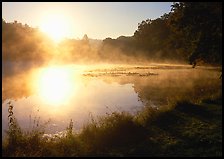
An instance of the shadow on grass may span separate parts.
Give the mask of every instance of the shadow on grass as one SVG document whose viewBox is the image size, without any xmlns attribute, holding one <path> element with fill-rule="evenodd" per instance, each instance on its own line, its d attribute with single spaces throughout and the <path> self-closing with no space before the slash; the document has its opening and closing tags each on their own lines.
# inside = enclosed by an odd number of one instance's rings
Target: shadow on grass
<svg viewBox="0 0 224 159">
<path fill-rule="evenodd" d="M 202 105 L 193 104 L 186 101 L 182 101 L 177 103 L 175 108 L 172 110 L 162 114 L 151 123 L 151 126 L 154 127 L 154 135 L 158 144 L 164 143 L 165 146 L 160 146 L 161 151 L 160 155 L 163 156 L 220 156 L 222 153 L 222 124 L 221 122 L 222 118 L 221 114 L 217 115 L 217 113 L 213 110 L 218 110 L 222 112 L 222 106 L 218 105 L 212 105 L 207 103 L 203 103 Z M 158 139 L 158 132 L 163 135 Z"/>
</svg>

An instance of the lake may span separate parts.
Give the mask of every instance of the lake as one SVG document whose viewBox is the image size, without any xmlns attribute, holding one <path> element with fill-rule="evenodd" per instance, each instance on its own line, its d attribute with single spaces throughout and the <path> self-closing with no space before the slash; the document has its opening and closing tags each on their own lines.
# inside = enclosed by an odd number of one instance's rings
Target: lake
<svg viewBox="0 0 224 159">
<path fill-rule="evenodd" d="M 148 106 L 158 109 L 168 104 L 174 100 L 183 99 L 196 99 L 212 95 L 213 93 L 222 88 L 222 82 L 219 78 L 220 74 L 220 68 L 212 67 L 205 67 L 199 66 L 193 69 L 191 65 L 152 64 L 143 66 L 139 65 L 103 65 L 56 65 L 36 68 L 18 72 L 8 75 L 3 75 L 2 82 L 2 132 L 8 128 L 8 102 L 11 101 L 13 105 L 13 112 L 21 127 L 28 130 L 34 126 L 34 122 L 44 123 L 50 120 L 47 125 L 45 133 L 50 134 L 59 133 L 66 129 L 71 119 L 74 121 L 74 129 L 77 131 L 81 129 L 83 125 L 91 121 L 91 117 L 96 118 L 100 116 L 112 113 L 114 111 L 126 111 L 134 114 L 141 110 L 143 107 Z"/>
</svg>

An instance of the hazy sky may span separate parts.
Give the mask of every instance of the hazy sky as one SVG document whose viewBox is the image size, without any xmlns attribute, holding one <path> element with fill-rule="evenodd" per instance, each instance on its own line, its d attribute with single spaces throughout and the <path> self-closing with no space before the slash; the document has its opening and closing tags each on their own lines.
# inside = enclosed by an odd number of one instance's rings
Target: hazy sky
<svg viewBox="0 0 224 159">
<path fill-rule="evenodd" d="M 170 12 L 172 2 L 91 2 L 51 2 L 2 2 L 2 18 L 7 22 L 13 22 L 15 19 L 23 24 L 27 24 L 32 27 L 40 27 L 44 22 L 44 18 L 50 15 L 62 15 L 64 20 L 60 23 L 66 23 L 69 27 L 66 28 L 67 32 L 67 36 L 74 38 L 82 38 L 84 34 L 87 34 L 89 38 L 100 39 L 104 39 L 108 37 L 116 38 L 122 35 L 127 36 L 132 36 L 137 28 L 138 25 L 142 20 L 158 18 L 164 14 Z M 58 21 L 62 20 L 58 17 Z"/>
</svg>

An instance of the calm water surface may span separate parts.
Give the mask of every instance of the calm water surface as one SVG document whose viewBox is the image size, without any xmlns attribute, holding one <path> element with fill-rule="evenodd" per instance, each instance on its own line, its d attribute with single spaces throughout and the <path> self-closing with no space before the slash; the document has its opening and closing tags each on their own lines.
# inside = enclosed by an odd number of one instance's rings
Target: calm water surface
<svg viewBox="0 0 224 159">
<path fill-rule="evenodd" d="M 71 118 L 74 123 L 74 128 L 78 130 L 86 123 L 90 122 L 91 116 L 98 117 L 114 111 L 127 111 L 134 114 L 145 106 L 160 107 L 168 104 L 169 100 L 176 99 L 183 97 L 199 97 L 210 94 L 223 86 L 218 78 L 220 74 L 219 69 L 210 67 L 205 68 L 201 67 L 194 69 L 187 65 L 156 65 L 142 66 L 108 65 L 88 66 L 67 65 L 63 66 L 53 66 L 35 69 L 16 74 L 3 76 L 2 87 L 3 96 L 2 109 L 2 132 L 8 128 L 8 107 L 7 102 L 11 101 L 14 107 L 13 110 L 14 114 L 22 128 L 27 129 L 32 129 L 33 123 L 35 119 L 43 123 L 51 119 L 46 129 L 46 133 L 56 133 L 65 130 Z"/>
</svg>

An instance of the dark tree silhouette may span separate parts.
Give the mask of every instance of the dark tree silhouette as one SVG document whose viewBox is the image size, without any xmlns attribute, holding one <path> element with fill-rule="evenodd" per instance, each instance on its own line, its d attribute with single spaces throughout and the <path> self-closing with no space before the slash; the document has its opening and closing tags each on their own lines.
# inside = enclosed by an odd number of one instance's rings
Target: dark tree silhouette
<svg viewBox="0 0 224 159">
<path fill-rule="evenodd" d="M 185 42 L 183 47 L 189 55 L 189 63 L 193 64 L 200 60 L 201 60 L 207 63 L 216 64 L 222 64 L 222 2 L 181 2 L 179 3 L 174 3 L 172 6 L 172 11 L 170 14 L 169 20 L 170 24 L 175 31 L 183 37 Z"/>
</svg>

